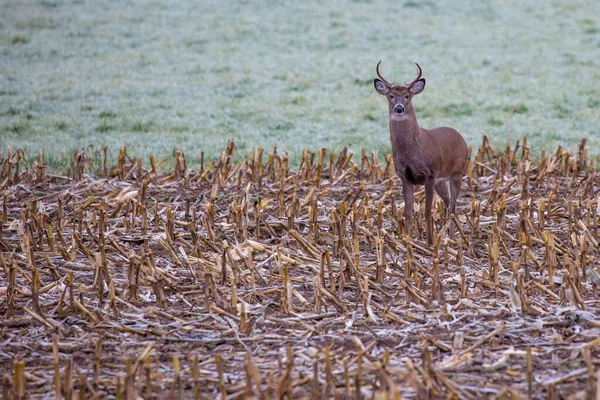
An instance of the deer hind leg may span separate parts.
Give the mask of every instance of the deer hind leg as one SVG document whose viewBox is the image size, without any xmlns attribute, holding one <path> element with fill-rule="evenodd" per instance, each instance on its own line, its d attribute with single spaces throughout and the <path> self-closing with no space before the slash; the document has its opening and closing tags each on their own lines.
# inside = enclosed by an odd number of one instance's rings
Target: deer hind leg
<svg viewBox="0 0 600 400">
<path fill-rule="evenodd" d="M 425 183 L 425 212 L 427 231 L 427 240 L 428 246 L 433 246 L 433 228 L 432 209 L 434 194 L 434 185 L 435 183 L 433 179 L 428 179 Z"/>
<path fill-rule="evenodd" d="M 448 178 L 447 179 L 439 180 L 435 182 L 435 191 L 440 197 L 443 200 L 445 208 L 445 214 L 447 218 L 449 215 L 449 209 L 451 202 L 451 196 L 449 182 Z"/>
<path fill-rule="evenodd" d="M 435 181 L 435 191 L 440 197 L 444 203 L 444 216 L 446 222 L 449 217 L 451 213 L 450 210 L 451 202 L 450 179 L 443 179 Z M 451 229 L 450 234 L 451 239 L 453 233 Z"/>
<path fill-rule="evenodd" d="M 406 180 L 402 180 L 403 196 L 405 204 L 405 219 L 404 230 L 405 234 L 410 236 L 412 224 L 414 205 L 414 185 Z"/>
<path fill-rule="evenodd" d="M 462 174 L 460 175 L 456 175 L 450 178 L 450 183 L 449 187 L 450 191 L 450 201 L 449 214 L 456 214 L 456 203 L 458 198 L 460 194 L 462 181 Z M 454 224 L 450 224 L 450 238 L 454 239 Z"/>
</svg>

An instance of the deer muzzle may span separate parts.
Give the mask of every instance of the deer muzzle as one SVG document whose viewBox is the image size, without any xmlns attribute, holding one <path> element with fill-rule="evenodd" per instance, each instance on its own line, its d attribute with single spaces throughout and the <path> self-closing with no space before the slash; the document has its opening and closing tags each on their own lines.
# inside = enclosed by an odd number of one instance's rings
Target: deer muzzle
<svg viewBox="0 0 600 400">
<path fill-rule="evenodd" d="M 403 114 L 405 111 L 405 107 L 401 104 L 396 104 L 394 108 L 394 113 L 399 114 Z"/>
</svg>

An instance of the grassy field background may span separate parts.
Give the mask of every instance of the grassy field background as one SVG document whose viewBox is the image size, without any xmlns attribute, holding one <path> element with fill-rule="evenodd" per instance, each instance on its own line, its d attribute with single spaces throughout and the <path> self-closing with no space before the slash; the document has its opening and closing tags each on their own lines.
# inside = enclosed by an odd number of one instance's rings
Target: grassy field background
<svg viewBox="0 0 600 400">
<path fill-rule="evenodd" d="M 428 128 L 447 124 L 459 130 L 470 145 L 477 146 L 485 133 L 497 146 L 526 134 L 535 150 L 554 150 L 558 144 L 572 148 L 585 136 L 594 155 L 600 151 L 598 125 L 600 113 L 600 4 L 597 0 L 551 1 L 366 1 L 113 1 L 69 0 L 7 1 L 0 3 L 0 77 L 0 150 L 23 148 L 30 157 L 44 149 L 53 168 L 60 168 L 68 163 L 71 149 L 99 150 L 107 144 L 115 156 L 119 146 L 127 145 L 133 155 L 172 157 L 176 148 L 183 148 L 193 165 L 202 150 L 209 157 L 216 157 L 228 139 L 235 139 L 240 155 L 260 145 L 270 148 L 275 141 L 297 158 L 300 149 L 327 147 L 337 150 L 348 144 L 353 151 L 379 149 L 380 153 L 390 152 L 386 101 L 373 90 L 376 64 L 381 58 L 383 75 L 399 83 L 415 76 L 415 60 L 422 65 L 428 88 L 414 101 L 421 126 Z"/>
</svg>

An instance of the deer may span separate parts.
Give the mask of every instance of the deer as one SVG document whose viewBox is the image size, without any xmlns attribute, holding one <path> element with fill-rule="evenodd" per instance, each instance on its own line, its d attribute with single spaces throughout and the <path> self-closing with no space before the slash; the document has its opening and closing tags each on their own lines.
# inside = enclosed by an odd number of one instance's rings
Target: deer
<svg viewBox="0 0 600 400">
<path fill-rule="evenodd" d="M 426 81 L 422 76 L 422 69 L 417 62 L 417 77 L 400 87 L 386 80 L 380 73 L 379 68 L 381 61 L 376 66 L 377 79 L 373 82 L 377 92 L 387 98 L 389 107 L 389 124 L 392 153 L 395 171 L 401 181 L 405 208 L 405 216 L 404 233 L 410 236 L 414 206 L 415 185 L 425 185 L 425 209 L 427 240 L 428 248 L 433 245 L 433 227 L 432 208 L 435 191 L 443 201 L 446 218 L 455 213 L 457 200 L 460 194 L 462 180 L 466 168 L 469 152 L 466 142 L 457 130 L 449 127 L 440 127 L 428 130 L 420 127 L 416 115 L 412 102 L 413 97 L 424 91 Z M 454 239 L 454 226 L 450 225 L 449 237 Z"/>
</svg>

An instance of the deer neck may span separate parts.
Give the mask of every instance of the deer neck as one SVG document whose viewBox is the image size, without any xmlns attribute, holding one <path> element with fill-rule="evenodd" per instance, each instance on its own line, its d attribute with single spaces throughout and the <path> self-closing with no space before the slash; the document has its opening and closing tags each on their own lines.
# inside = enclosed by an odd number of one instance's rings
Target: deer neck
<svg viewBox="0 0 600 400">
<path fill-rule="evenodd" d="M 391 118 L 389 121 L 392 146 L 397 148 L 403 151 L 418 150 L 419 140 L 421 133 L 414 110 L 411 110 L 408 114 L 408 118 L 402 121 L 398 121 Z"/>
</svg>

